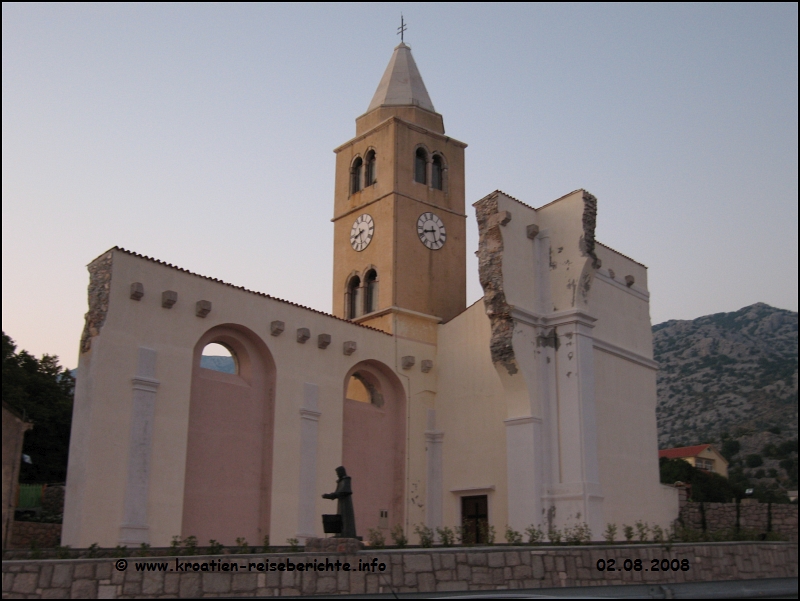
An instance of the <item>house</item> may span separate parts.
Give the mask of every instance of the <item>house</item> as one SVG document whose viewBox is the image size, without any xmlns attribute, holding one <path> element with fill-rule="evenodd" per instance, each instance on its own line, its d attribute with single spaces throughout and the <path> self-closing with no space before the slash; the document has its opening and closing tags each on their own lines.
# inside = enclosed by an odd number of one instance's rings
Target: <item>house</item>
<svg viewBox="0 0 800 601">
<path fill-rule="evenodd" d="M 659 459 L 663 457 L 670 459 L 683 459 L 695 467 L 704 471 L 716 473 L 726 478 L 728 477 L 728 461 L 710 444 L 660 450 L 658 454 Z"/>
</svg>

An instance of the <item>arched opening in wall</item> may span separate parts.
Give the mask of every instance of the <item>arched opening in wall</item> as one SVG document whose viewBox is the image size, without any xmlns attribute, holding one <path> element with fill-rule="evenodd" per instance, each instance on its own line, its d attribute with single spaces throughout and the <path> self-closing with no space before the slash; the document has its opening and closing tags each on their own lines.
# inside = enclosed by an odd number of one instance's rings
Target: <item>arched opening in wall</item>
<svg viewBox="0 0 800 601">
<path fill-rule="evenodd" d="M 383 407 L 383 397 L 380 391 L 380 385 L 373 380 L 368 374 L 363 374 L 358 372 L 351 376 L 346 392 L 346 399 L 371 404 L 379 407 Z"/>
<path fill-rule="evenodd" d="M 359 302 L 361 282 L 360 278 L 358 276 L 354 276 L 348 281 L 345 301 L 346 315 L 348 319 L 354 319 L 359 316 Z"/>
<path fill-rule="evenodd" d="M 347 373 L 344 384 L 344 402 L 342 464 L 352 478 L 353 498 L 357 532 L 364 535 L 372 528 L 381 529 L 386 537 L 389 530 L 404 520 L 405 441 L 406 397 L 402 384 L 395 373 L 385 365 L 376 361 L 368 360 L 359 363 Z"/>
<path fill-rule="evenodd" d="M 210 343 L 203 348 L 201 358 L 200 367 L 224 373 L 235 374 L 239 373 L 235 354 L 225 345 L 218 343 Z"/>
<path fill-rule="evenodd" d="M 378 280 L 377 273 L 374 269 L 370 269 L 365 275 L 364 288 L 364 313 L 370 313 L 377 310 L 378 306 Z"/>
<path fill-rule="evenodd" d="M 376 156 L 375 151 L 371 150 L 366 154 L 365 167 L 365 187 L 373 185 L 376 181 Z"/>
<path fill-rule="evenodd" d="M 351 168 L 351 194 L 358 192 L 362 189 L 362 182 L 363 160 L 359 157 L 353 161 Z"/>
<path fill-rule="evenodd" d="M 213 327 L 199 339 L 194 349 L 188 427 L 181 536 L 196 536 L 199 541 L 214 539 L 225 545 L 233 545 L 240 536 L 254 542 L 269 534 L 272 473 L 274 407 L 276 372 L 274 360 L 264 342 L 250 330 L 234 323 Z M 229 373 L 208 369 L 202 365 L 204 350 L 215 344 L 225 347 L 236 360 L 237 373 Z"/>
<path fill-rule="evenodd" d="M 444 167 L 442 158 L 438 155 L 434 155 L 432 163 L 432 167 L 431 184 L 434 189 L 442 190 L 443 188 Z"/>
<path fill-rule="evenodd" d="M 416 182 L 423 184 L 427 183 L 427 152 L 422 148 L 418 148 L 415 153 L 414 172 L 414 178 Z"/>
</svg>

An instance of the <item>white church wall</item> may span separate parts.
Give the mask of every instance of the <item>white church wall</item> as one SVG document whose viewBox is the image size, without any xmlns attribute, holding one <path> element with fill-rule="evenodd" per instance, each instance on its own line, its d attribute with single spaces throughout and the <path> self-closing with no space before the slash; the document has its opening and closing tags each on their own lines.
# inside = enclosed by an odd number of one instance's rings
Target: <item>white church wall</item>
<svg viewBox="0 0 800 601">
<path fill-rule="evenodd" d="M 152 424 L 151 459 L 146 475 L 146 542 L 152 545 L 168 545 L 173 535 L 191 535 L 181 531 L 193 353 L 196 343 L 207 330 L 221 324 L 237 324 L 250 330 L 265 343 L 275 362 L 276 371 L 270 536 L 277 545 L 304 532 L 298 505 L 300 489 L 308 489 L 307 467 L 302 485 L 300 479 L 303 452 L 300 447 L 306 384 L 318 386 L 318 432 L 315 481 L 316 491 L 312 512 L 317 516 L 335 511 L 335 504 L 318 497 L 336 484 L 334 470 L 342 458 L 342 422 L 345 376 L 350 368 L 367 357 L 394 369 L 400 352 L 422 358 L 431 353 L 429 346 L 406 340 L 398 347 L 391 336 L 294 305 L 223 284 L 122 251 L 114 250 L 105 323 L 80 359 L 66 501 L 63 544 L 85 547 L 95 542 L 108 547 L 119 543 L 127 486 L 133 398 L 132 379 L 136 374 L 140 346 L 155 351 L 155 409 Z M 430 388 L 431 376 L 420 373 L 420 359 L 413 370 L 398 371 L 404 384 L 412 389 Z M 170 310 L 161 306 L 161 293 L 167 289 L 178 292 L 178 301 Z M 409 441 L 424 453 L 424 418 Z M 213 307 L 205 319 L 195 315 L 195 302 L 209 300 Z M 141 282 L 145 295 L 138 301 L 130 298 L 130 284 Z M 270 323 L 283 320 L 286 329 L 280 336 L 270 336 Z M 296 329 L 309 328 L 312 337 L 304 344 L 297 343 Z M 318 348 L 317 335 L 329 333 L 333 340 L 327 349 Z M 406 473 L 407 480 L 424 480 L 424 460 L 415 473 Z M 358 349 L 350 356 L 343 353 L 343 342 L 354 341 Z M 245 461 L 249 458 L 227 457 L 222 453 L 221 461 Z M 429 382 L 427 386 L 408 384 L 417 380 Z M 321 524 L 316 524 L 316 534 L 321 534 Z"/>
<path fill-rule="evenodd" d="M 493 525 L 501 538 L 508 520 L 507 480 L 505 419 L 506 413 L 502 386 L 492 363 L 489 350 L 490 326 L 482 300 L 478 301 L 457 317 L 440 327 L 438 353 L 439 377 L 436 404 L 436 427 L 443 432 L 444 494 L 444 524 L 452 527 L 461 524 L 461 496 L 484 495 L 488 496 L 489 523 Z"/>
</svg>

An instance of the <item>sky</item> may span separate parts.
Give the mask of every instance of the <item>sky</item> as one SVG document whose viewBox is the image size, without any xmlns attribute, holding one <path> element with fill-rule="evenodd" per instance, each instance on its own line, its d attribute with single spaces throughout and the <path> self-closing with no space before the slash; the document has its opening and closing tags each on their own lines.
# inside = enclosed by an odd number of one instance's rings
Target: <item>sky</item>
<svg viewBox="0 0 800 601">
<path fill-rule="evenodd" d="M 115 245 L 215 278 L 324 311 L 331 311 L 332 280 L 334 148 L 355 136 L 355 118 L 365 112 L 396 44 L 401 12 L 408 26 L 405 34 L 436 110 L 443 115 L 447 134 L 466 143 L 468 304 L 482 297 L 474 254 L 479 236 L 471 204 L 498 188 L 535 208 L 581 187 L 598 197 L 597 239 L 648 266 L 652 323 L 735 310 L 759 301 L 797 312 L 798 282 L 798 4 L 461 4 L 451 3 L 289 4 L 2 4 L 2 328 L 24 350 L 58 355 L 66 367 L 75 367 L 87 303 L 88 262 Z"/>
</svg>

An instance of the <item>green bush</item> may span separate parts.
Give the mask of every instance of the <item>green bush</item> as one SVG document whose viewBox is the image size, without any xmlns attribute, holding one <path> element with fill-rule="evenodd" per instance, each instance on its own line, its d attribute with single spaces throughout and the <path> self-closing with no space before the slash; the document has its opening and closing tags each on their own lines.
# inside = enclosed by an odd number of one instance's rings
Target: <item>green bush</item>
<svg viewBox="0 0 800 601">
<path fill-rule="evenodd" d="M 434 538 L 434 534 L 432 529 L 422 524 L 418 524 L 420 525 L 415 526 L 415 533 L 419 536 L 420 542 L 420 546 L 424 548 L 428 548 L 432 547 Z"/>
</svg>

